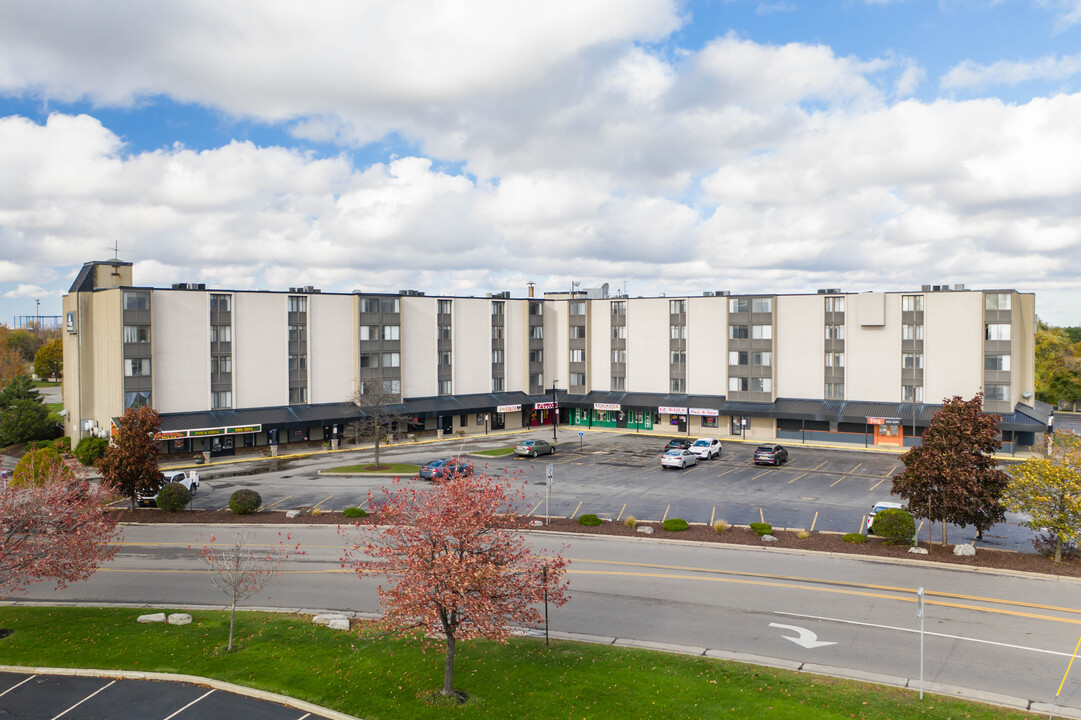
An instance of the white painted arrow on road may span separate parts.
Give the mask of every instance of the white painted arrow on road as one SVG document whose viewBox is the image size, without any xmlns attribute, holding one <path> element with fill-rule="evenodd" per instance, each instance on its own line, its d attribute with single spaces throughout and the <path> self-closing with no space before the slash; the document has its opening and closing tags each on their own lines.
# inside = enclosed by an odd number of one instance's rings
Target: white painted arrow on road
<svg viewBox="0 0 1081 720">
<path fill-rule="evenodd" d="M 819 641 L 815 632 L 808 629 L 796 626 L 774 623 L 770 623 L 770 627 L 780 628 L 793 631 L 798 633 L 799 637 L 783 636 L 781 637 L 787 639 L 805 648 L 810 649 L 836 644 L 836 642 Z"/>
</svg>

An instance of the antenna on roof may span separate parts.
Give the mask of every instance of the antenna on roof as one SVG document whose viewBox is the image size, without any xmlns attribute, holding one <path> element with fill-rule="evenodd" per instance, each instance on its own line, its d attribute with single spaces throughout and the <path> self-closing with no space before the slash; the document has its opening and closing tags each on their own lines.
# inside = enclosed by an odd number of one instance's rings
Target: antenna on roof
<svg viewBox="0 0 1081 720">
<path fill-rule="evenodd" d="M 108 248 L 109 249 L 113 250 L 114 254 L 113 271 L 113 276 L 119 276 L 119 270 L 118 272 L 119 262 L 119 253 L 118 240 L 114 240 L 114 245 Z"/>
</svg>

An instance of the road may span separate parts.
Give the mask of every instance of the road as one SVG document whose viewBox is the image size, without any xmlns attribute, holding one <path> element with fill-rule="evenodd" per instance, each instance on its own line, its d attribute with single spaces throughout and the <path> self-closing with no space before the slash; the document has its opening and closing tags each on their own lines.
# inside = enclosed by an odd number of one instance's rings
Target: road
<svg viewBox="0 0 1081 720">
<path fill-rule="evenodd" d="M 590 512 L 612 520 L 632 515 L 640 520 L 662 520 L 673 516 L 704 524 L 722 519 L 734 524 L 764 521 L 777 527 L 846 532 L 860 531 L 865 514 L 877 501 L 890 499 L 891 476 L 903 469 L 899 455 L 881 452 L 791 445 L 791 461 L 781 467 L 755 466 L 751 460 L 755 443 L 724 442 L 724 456 L 683 470 L 661 470 L 659 460 L 666 438 L 631 434 L 587 433 L 583 439 L 563 429 L 557 454 L 534 459 L 509 456 L 494 458 L 471 456 L 479 471 L 507 475 L 524 490 L 528 501 L 517 510 L 526 514 L 544 514 L 545 466 L 553 464 L 555 476 L 549 513 L 566 518 Z M 268 508 L 340 510 L 351 505 L 366 507 L 369 491 L 378 498 L 389 477 L 319 475 L 319 470 L 371 461 L 371 451 L 313 456 L 289 462 L 282 470 L 265 471 L 266 464 L 257 462 L 203 469 L 204 480 L 192 506 L 204 509 L 226 509 L 230 494 L 243 486 L 257 489 Z M 406 445 L 382 449 L 381 461 L 421 464 L 430 459 L 512 445 L 520 437 L 550 437 L 550 430 L 510 436 L 482 437 L 430 445 Z M 1031 552 L 1032 532 L 1018 524 L 1023 518 L 1009 513 L 1006 522 L 991 529 L 977 546 Z M 973 528 L 950 527 L 950 542 L 970 542 L 976 536 Z M 237 471 L 257 473 L 233 478 L 227 474 Z"/>
<path fill-rule="evenodd" d="M 527 538 L 540 552 L 552 552 L 566 541 L 564 555 L 570 559 L 571 603 L 551 610 L 552 630 L 683 645 L 918 679 L 919 671 L 919 623 L 916 617 L 916 588 L 927 591 L 925 681 L 1050 703 L 1081 631 L 1081 583 L 868 560 L 652 540 L 536 534 Z M 221 526 L 125 526 L 123 544 L 116 558 L 87 581 L 57 593 L 45 587 L 31 590 L 30 599 L 55 602 L 128 603 L 223 606 L 225 600 L 206 578 L 196 549 L 214 533 L 221 539 L 228 531 Z M 292 529 L 306 553 L 290 561 L 283 576 L 250 603 L 257 606 L 377 612 L 375 581 L 361 581 L 338 567 L 342 541 L 334 527 L 310 526 Z M 1081 713 L 1081 682 L 1069 679 L 1058 702 Z M 277 542 L 276 529 L 244 527 L 253 542 Z M 827 645 L 807 648 L 794 643 L 799 627 Z"/>
</svg>

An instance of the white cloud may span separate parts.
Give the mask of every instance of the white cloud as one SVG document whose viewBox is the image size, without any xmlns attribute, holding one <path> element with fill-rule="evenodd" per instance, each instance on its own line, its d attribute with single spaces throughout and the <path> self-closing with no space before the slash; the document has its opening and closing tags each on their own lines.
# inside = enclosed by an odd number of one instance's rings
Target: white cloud
<svg viewBox="0 0 1081 720">
<path fill-rule="evenodd" d="M 1037 4 L 1051 10 L 1055 13 L 1055 31 L 1059 33 L 1063 32 L 1072 27 L 1081 21 L 1081 0 L 1037 0 Z"/>
<path fill-rule="evenodd" d="M 950 69 L 941 79 L 940 86 L 946 89 L 968 89 L 1004 85 L 1008 86 L 1036 80 L 1062 80 L 1073 76 L 1081 72 L 1081 54 L 1061 57 L 1050 56 L 1028 61 L 998 61 L 984 65 L 967 60 Z"/>
<path fill-rule="evenodd" d="M 5 292 L 3 296 L 7 298 L 39 298 L 51 294 L 39 285 L 19 284 L 15 289 Z"/>
</svg>

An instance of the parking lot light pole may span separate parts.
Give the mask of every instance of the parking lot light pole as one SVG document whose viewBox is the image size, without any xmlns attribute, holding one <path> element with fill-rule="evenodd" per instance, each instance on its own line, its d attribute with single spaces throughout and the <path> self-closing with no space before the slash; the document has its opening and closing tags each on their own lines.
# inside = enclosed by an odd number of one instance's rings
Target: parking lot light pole
<svg viewBox="0 0 1081 720">
<path fill-rule="evenodd" d="M 558 410 L 556 406 L 556 384 L 559 380 L 553 379 L 551 388 L 553 408 L 552 406 L 553 440 L 557 440 Z"/>
</svg>

